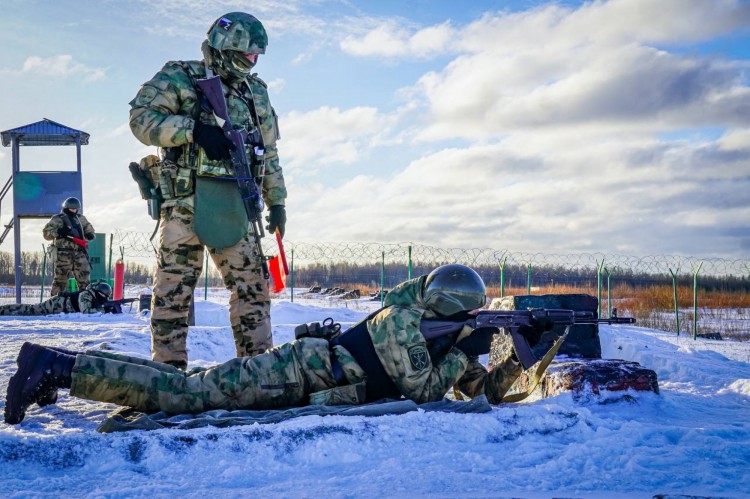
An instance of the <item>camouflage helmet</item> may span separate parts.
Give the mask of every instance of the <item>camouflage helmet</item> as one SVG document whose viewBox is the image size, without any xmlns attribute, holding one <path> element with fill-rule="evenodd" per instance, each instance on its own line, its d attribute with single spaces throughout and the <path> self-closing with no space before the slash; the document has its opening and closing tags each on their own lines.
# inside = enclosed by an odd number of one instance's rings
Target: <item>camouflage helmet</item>
<svg viewBox="0 0 750 499">
<path fill-rule="evenodd" d="M 268 41 L 267 34 L 261 22 L 250 14 L 239 12 L 234 12 L 223 15 L 213 23 L 207 34 L 208 45 L 212 48 L 221 52 L 226 50 L 257 54 L 264 54 Z"/>
<path fill-rule="evenodd" d="M 470 311 L 484 306 L 486 301 L 486 288 L 480 276 L 473 270 L 465 265 L 455 264 L 439 266 L 429 274 L 425 281 L 423 291 L 423 298 L 428 308 L 441 316 L 449 316 L 457 313 Z"/>
<path fill-rule="evenodd" d="M 108 283 L 101 281 L 92 283 L 86 288 L 92 291 L 107 298 L 112 294 L 112 287 Z"/>
<path fill-rule="evenodd" d="M 211 51 L 211 58 L 220 74 L 238 78 L 243 78 L 248 75 L 255 64 L 255 58 L 248 59 L 247 54 L 264 54 L 268 41 L 266 32 L 260 21 L 252 15 L 240 12 L 235 12 L 224 15 L 215 21 L 207 33 L 206 43 Z"/>
<path fill-rule="evenodd" d="M 61 205 L 63 209 L 79 209 L 81 208 L 81 204 L 79 199 L 75 197 L 70 197 L 66 199 L 65 199 Z"/>
</svg>

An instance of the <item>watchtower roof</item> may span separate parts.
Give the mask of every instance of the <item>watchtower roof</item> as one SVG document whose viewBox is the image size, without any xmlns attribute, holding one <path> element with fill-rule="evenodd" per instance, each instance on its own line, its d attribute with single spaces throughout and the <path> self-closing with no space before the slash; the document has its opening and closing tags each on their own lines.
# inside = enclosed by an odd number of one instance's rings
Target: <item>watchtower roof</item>
<svg viewBox="0 0 750 499">
<path fill-rule="evenodd" d="M 81 145 L 87 145 L 89 140 L 90 135 L 85 132 L 71 128 L 48 119 L 44 118 L 43 120 L 16 128 L 0 132 L 3 146 L 8 147 L 11 143 L 13 138 L 17 138 L 19 145 L 28 146 L 52 146 L 75 145 L 79 137 Z"/>
</svg>

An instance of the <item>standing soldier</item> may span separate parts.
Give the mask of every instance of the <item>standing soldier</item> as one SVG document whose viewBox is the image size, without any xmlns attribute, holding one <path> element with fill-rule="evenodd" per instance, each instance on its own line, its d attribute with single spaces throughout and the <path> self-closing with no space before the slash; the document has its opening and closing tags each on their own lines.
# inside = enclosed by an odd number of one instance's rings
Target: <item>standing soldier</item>
<svg viewBox="0 0 750 499">
<path fill-rule="evenodd" d="M 76 197 L 69 197 L 62 204 L 62 209 L 60 213 L 53 216 L 43 229 L 43 238 L 52 241 L 52 253 L 55 257 L 55 276 L 50 292 L 53 297 L 67 289 L 68 280 L 71 275 L 76 279 L 78 288 L 82 290 L 89 286 L 91 269 L 86 248 L 87 242 L 95 238 L 95 230 L 86 217 L 78 213 L 81 208 L 81 202 Z"/>
<path fill-rule="evenodd" d="M 267 35 L 261 22 L 249 14 L 236 12 L 224 15 L 213 23 L 201 48 L 205 59 L 198 61 L 170 61 L 142 87 L 131 103 L 130 128 L 141 143 L 161 147 L 161 157 L 149 162 L 152 177 L 157 179 L 163 200 L 160 211 L 161 230 L 151 316 L 152 358 L 185 370 L 188 360 L 186 345 L 189 305 L 203 265 L 203 253 L 206 248 L 223 277 L 224 284 L 230 291 L 230 320 L 238 357 L 255 356 L 272 346 L 269 289 L 261 270 L 261 258 L 254 244 L 230 157 L 233 146 L 217 123 L 212 110 L 197 84 L 198 79 L 218 74 L 224 87 L 231 123 L 251 134 L 259 129 L 264 153 L 253 164 L 253 173 L 269 211 L 269 231 L 284 234 L 286 216 L 284 204 L 287 194 L 276 148 L 279 136 L 276 113 L 270 103 L 265 83 L 251 71 L 267 44 Z M 248 157 L 255 158 L 253 145 L 247 145 Z"/>
</svg>

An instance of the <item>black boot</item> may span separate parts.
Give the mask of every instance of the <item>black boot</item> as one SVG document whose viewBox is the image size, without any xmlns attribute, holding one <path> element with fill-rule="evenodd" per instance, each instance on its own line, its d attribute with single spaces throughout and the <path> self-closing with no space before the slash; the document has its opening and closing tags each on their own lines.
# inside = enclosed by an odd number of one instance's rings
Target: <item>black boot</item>
<svg viewBox="0 0 750 499">
<path fill-rule="evenodd" d="M 55 404 L 57 400 L 58 396 L 58 392 L 56 387 L 50 389 L 47 393 L 43 393 L 36 399 L 36 403 L 41 407 L 46 407 L 44 406 Z M 65 354 L 75 356 L 82 352 L 80 352 L 67 349 L 61 347 L 47 346 L 46 348 Z"/>
<path fill-rule="evenodd" d="M 71 373 L 75 360 L 75 356 L 68 355 L 45 347 L 26 342 L 22 347 L 17 358 L 18 370 L 11 378 L 8 385 L 4 415 L 5 423 L 10 424 L 18 424 L 24 419 L 26 409 L 41 396 L 48 393 L 53 389 L 70 387 L 72 382 Z"/>
</svg>

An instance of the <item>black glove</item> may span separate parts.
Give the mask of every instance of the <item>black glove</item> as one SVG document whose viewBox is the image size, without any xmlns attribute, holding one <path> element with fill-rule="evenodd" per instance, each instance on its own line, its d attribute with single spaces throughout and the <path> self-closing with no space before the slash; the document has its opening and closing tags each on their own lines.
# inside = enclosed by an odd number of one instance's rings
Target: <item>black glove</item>
<svg viewBox="0 0 750 499">
<path fill-rule="evenodd" d="M 73 234 L 72 230 L 68 227 L 67 226 L 63 226 L 57 230 L 57 234 L 59 238 L 65 238 Z"/>
<path fill-rule="evenodd" d="M 193 140 L 205 151 L 207 158 L 214 161 L 221 160 L 226 160 L 230 159 L 230 151 L 235 149 L 231 140 L 227 138 L 222 129 L 213 125 L 208 125 L 196 120 L 193 131 Z"/>
<path fill-rule="evenodd" d="M 95 234 L 93 233 L 86 233 L 85 235 L 85 239 L 90 241 L 94 239 L 95 238 Z"/>
<path fill-rule="evenodd" d="M 477 357 L 480 355 L 489 353 L 492 340 L 494 335 L 498 333 L 498 329 L 491 327 L 477 328 L 468 336 L 460 340 L 455 344 L 455 348 L 460 350 L 469 357 Z"/>
<path fill-rule="evenodd" d="M 530 346 L 534 346 L 538 344 L 543 333 L 552 329 L 554 322 L 547 318 L 532 318 L 529 325 L 520 326 L 518 329 L 519 333 L 526 338 Z"/>
<path fill-rule="evenodd" d="M 286 217 L 285 206 L 281 205 L 274 205 L 269 208 L 269 215 L 265 218 L 269 223 L 267 227 L 269 233 L 274 233 L 277 227 L 280 234 L 283 239 L 285 232 Z"/>
</svg>

